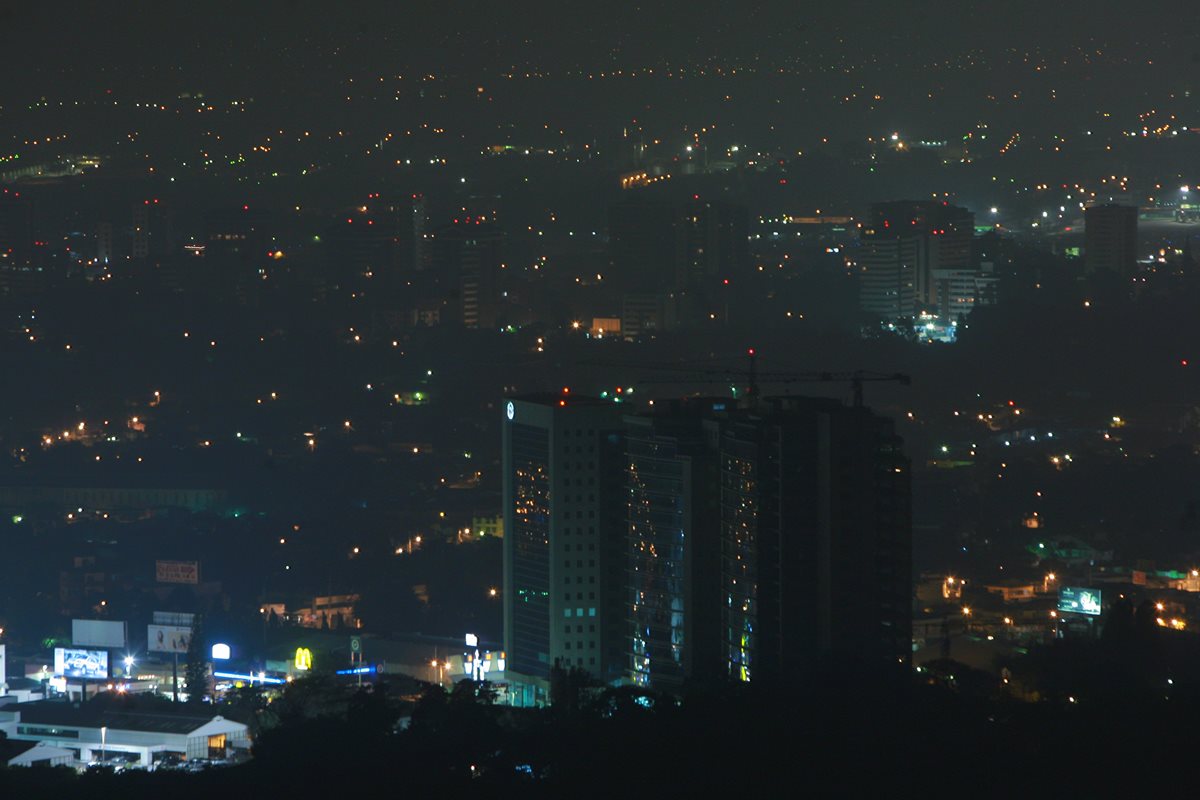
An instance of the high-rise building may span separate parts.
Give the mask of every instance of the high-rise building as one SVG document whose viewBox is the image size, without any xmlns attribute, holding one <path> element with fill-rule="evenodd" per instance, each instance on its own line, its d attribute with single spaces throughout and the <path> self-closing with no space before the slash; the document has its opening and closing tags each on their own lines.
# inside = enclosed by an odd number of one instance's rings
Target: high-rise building
<svg viewBox="0 0 1200 800">
<path fill-rule="evenodd" d="M 863 228 L 854 261 L 858 280 L 860 309 L 864 312 L 888 323 L 912 318 L 915 312 L 915 275 L 918 263 L 923 259 L 922 238 L 913 234 L 894 231 L 888 226 Z"/>
<path fill-rule="evenodd" d="M 502 252 L 504 237 L 498 226 L 491 219 L 476 217 L 459 217 L 451 224 L 443 226 L 437 231 L 433 240 L 433 263 L 438 281 L 457 302 L 458 319 L 463 326 L 470 329 L 495 328 L 501 316 L 504 297 Z"/>
<path fill-rule="evenodd" d="M 979 269 L 939 269 L 934 271 L 934 280 L 936 287 L 936 302 L 939 312 L 946 320 L 955 322 L 968 316 L 974 308 L 995 304 L 999 281 L 990 262 L 980 264 Z"/>
<path fill-rule="evenodd" d="M 0 190 L 0 266 L 12 269 L 25 269 L 31 264 L 34 237 L 33 212 L 33 201 L 19 191 L 7 188 Z"/>
<path fill-rule="evenodd" d="M 626 417 L 626 506 L 628 569 L 628 676 L 635 685 L 677 690 L 690 680 L 711 680 L 721 676 L 720 621 L 720 564 L 718 466 L 719 417 L 727 401 L 697 399 L 660 408 L 656 414 Z"/>
<path fill-rule="evenodd" d="M 1138 210 L 1135 206 L 1106 204 L 1091 206 L 1085 209 L 1085 268 L 1090 273 L 1105 272 L 1123 276 L 1132 275 L 1136 269 L 1137 254 Z"/>
<path fill-rule="evenodd" d="M 911 650 L 909 466 L 891 422 L 862 407 L 847 407 L 834 400 L 794 397 L 744 401 L 704 398 L 658 404 L 655 412 L 618 416 L 622 404 L 548 393 L 507 400 L 504 425 L 505 590 L 505 644 L 510 694 L 520 703 L 543 701 L 552 665 L 578 667 L 603 680 L 677 691 L 691 681 L 782 681 L 797 670 L 841 658 L 880 665 L 906 663 Z"/>
<path fill-rule="evenodd" d="M 518 705 L 542 704 L 548 699 L 551 668 L 579 668 L 604 681 L 620 680 L 625 674 L 625 526 L 620 504 L 622 451 L 621 404 L 564 393 L 517 396 L 503 402 L 504 606 L 506 669 L 510 695 Z"/>
<path fill-rule="evenodd" d="M 737 405 L 735 400 L 697 399 L 661 406 L 654 414 L 626 417 L 626 470 L 628 678 L 634 684 L 674 691 L 691 680 L 780 681 L 799 669 L 841 658 L 884 664 L 906 663 L 910 649 L 910 523 L 908 464 L 889 420 L 825 399 L 779 398 Z"/>
<path fill-rule="evenodd" d="M 677 272 L 684 259 L 684 242 L 680 228 L 680 215 L 674 204 L 664 199 L 633 197 L 611 205 L 608 212 L 610 274 L 613 282 L 624 292 L 645 294 L 664 293 L 674 288 Z"/>
<path fill-rule="evenodd" d="M 941 201 L 894 201 L 874 204 L 871 208 L 866 228 L 874 231 L 875 237 L 917 240 L 899 248 L 915 250 L 911 276 L 913 309 L 897 316 L 913 316 L 922 311 L 932 311 L 939 301 L 936 272 L 940 270 L 966 271 L 976 268 L 973 250 L 974 216 L 969 210 Z M 866 304 L 874 301 L 864 286 L 864 310 L 870 311 Z"/>
<path fill-rule="evenodd" d="M 621 329 L 623 338 L 634 341 L 642 336 L 672 330 L 675 326 L 676 311 L 675 294 L 627 294 L 622 297 Z"/>
<path fill-rule="evenodd" d="M 745 207 L 734 203 L 701 200 L 696 197 L 682 208 L 683 260 L 676 273 L 676 288 L 680 291 L 701 291 L 726 278 L 738 277 L 749 261 L 748 236 L 748 215 Z"/>
<path fill-rule="evenodd" d="M 610 277 L 623 294 L 644 297 L 656 295 L 669 299 L 676 308 L 675 318 L 692 323 L 727 314 L 721 288 L 725 280 L 739 278 L 748 263 L 748 215 L 745 207 L 737 203 L 703 200 L 695 196 L 686 202 L 676 202 L 664 199 L 633 197 L 609 207 L 609 235 Z"/>
<path fill-rule="evenodd" d="M 101 222 L 97 224 L 95 237 L 96 241 L 96 259 L 97 263 L 106 265 L 110 263 L 114 260 L 113 242 L 113 228 L 111 222 Z"/>
<path fill-rule="evenodd" d="M 891 422 L 864 408 L 852 408 L 824 399 L 782 398 L 763 403 L 722 427 L 720 445 L 722 640 L 728 677 L 737 681 L 782 680 L 792 671 L 836 656 L 880 663 L 906 663 L 910 652 L 910 592 L 911 526 L 908 465 Z"/>
<path fill-rule="evenodd" d="M 172 240 L 173 234 L 170 215 L 158 198 L 144 200 L 133 205 L 132 212 L 131 243 L 131 255 L 134 260 L 141 260 L 170 254 L 173 248 Z"/>
</svg>

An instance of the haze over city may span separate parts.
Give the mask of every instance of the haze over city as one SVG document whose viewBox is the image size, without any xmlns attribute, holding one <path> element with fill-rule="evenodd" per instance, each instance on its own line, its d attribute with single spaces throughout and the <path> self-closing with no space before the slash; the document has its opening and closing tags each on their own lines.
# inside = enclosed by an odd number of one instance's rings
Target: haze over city
<svg viewBox="0 0 1200 800">
<path fill-rule="evenodd" d="M 758 782 L 841 796 L 905 790 L 916 773 L 980 795 L 1052 790 L 1113 796 L 1120 777 L 1144 783 L 1182 758 L 1200 687 L 1200 135 L 1200 15 L 1181 3 L 759 3 L 449 4 L 219 1 L 189 4 L 4 4 L 0 18 L 0 366 L 7 377 L 0 422 L 0 786 L 15 798 L 78 791 L 117 797 L 305 792 L 314 786 L 541 796 L 752 791 Z"/>
</svg>

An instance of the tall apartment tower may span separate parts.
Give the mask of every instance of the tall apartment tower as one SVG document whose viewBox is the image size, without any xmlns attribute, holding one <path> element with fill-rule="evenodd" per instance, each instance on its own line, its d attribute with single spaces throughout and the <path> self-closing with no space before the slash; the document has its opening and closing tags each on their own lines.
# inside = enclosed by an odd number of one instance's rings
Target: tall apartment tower
<svg viewBox="0 0 1200 800">
<path fill-rule="evenodd" d="M 976 271 L 973 247 L 974 215 L 967 209 L 936 201 L 896 201 L 873 205 L 861 239 L 860 266 L 860 303 L 863 310 L 890 322 L 900 317 L 907 318 L 947 303 L 940 281 L 951 275 Z"/>
<path fill-rule="evenodd" d="M 3 188 L 0 192 L 0 267 L 15 269 L 25 269 L 31 264 L 34 236 L 34 210 L 32 200 L 15 189 Z"/>
<path fill-rule="evenodd" d="M 1125 276 L 1132 275 L 1136 269 L 1137 251 L 1138 207 L 1112 204 L 1090 206 L 1085 209 L 1085 266 L 1088 273 L 1107 272 Z"/>
<path fill-rule="evenodd" d="M 627 537 L 628 679 L 635 685 L 678 691 L 687 681 L 720 679 L 722 673 L 720 571 L 720 507 L 718 446 L 721 420 L 727 401 L 696 398 L 659 407 L 657 414 L 626 417 L 626 513 Z"/>
<path fill-rule="evenodd" d="M 495 327 L 503 313 L 504 297 L 502 283 L 504 235 L 498 225 L 487 218 L 475 217 L 459 217 L 451 224 L 439 228 L 432 242 L 433 264 L 437 274 L 437 279 L 455 302 L 458 320 L 463 327 L 470 329 L 490 329 Z"/>
<path fill-rule="evenodd" d="M 848 407 L 829 399 L 789 397 L 736 404 L 734 400 L 693 398 L 661 407 L 655 413 L 626 417 L 627 680 L 636 685 L 675 692 L 689 681 L 782 682 L 800 670 L 841 659 L 887 666 L 907 663 L 911 647 L 910 613 L 911 529 L 908 465 L 891 422 L 864 408 Z"/>
<path fill-rule="evenodd" d="M 862 311 L 889 323 L 904 318 L 912 318 L 915 310 L 915 277 L 918 264 L 923 257 L 922 240 L 917 236 L 894 232 L 888 227 L 868 227 L 863 229 L 855 261 L 858 279 L 860 306 Z"/>
<path fill-rule="evenodd" d="M 96 244 L 96 259 L 97 263 L 106 265 L 114 260 L 113 239 L 113 228 L 111 222 L 101 222 L 97 224 L 95 236 Z"/>
<path fill-rule="evenodd" d="M 907 663 L 911 650 L 911 525 L 909 467 L 891 421 L 867 410 L 817 398 L 778 398 L 763 402 L 722 427 L 720 445 L 722 640 L 727 676 L 736 681 L 782 680 L 797 667 L 821 663 L 835 656 L 883 664 Z"/>
<path fill-rule="evenodd" d="M 528 395 L 506 399 L 503 404 L 504 606 L 506 673 L 513 702 L 524 706 L 547 702 L 552 667 L 578 668 L 605 682 L 620 680 L 625 673 L 625 524 L 620 502 L 622 483 L 621 404 L 563 393 Z"/>
</svg>

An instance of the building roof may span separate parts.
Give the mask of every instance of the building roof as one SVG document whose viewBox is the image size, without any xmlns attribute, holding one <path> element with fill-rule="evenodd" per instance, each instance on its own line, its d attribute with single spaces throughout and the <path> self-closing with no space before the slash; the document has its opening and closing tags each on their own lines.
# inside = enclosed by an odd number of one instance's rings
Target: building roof
<svg viewBox="0 0 1200 800">
<path fill-rule="evenodd" d="M 6 764 L 16 757 L 37 746 L 40 742 L 32 741 L 25 741 L 4 739 L 0 739 L 0 763 Z"/>
<path fill-rule="evenodd" d="M 127 712 L 100 708 L 94 709 L 85 704 L 77 707 L 73 704 L 60 701 L 38 701 L 21 704 L 10 710 L 20 711 L 20 723 L 92 728 L 107 727 L 111 729 L 170 734 L 189 734 L 216 720 L 223 720 L 218 716 L 205 716 L 187 712 L 181 713 L 169 712 L 165 713 Z"/>
<path fill-rule="evenodd" d="M 614 402 L 591 396 L 566 393 L 544 392 L 537 392 L 507 397 L 509 400 L 556 407 L 560 406 L 560 401 L 564 401 L 570 406 L 611 406 Z"/>
</svg>

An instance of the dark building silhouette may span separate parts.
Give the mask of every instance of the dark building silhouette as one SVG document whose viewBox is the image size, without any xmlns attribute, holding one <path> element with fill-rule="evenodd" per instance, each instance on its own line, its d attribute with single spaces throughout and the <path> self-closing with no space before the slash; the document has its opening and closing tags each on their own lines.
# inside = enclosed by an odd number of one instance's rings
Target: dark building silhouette
<svg viewBox="0 0 1200 800">
<path fill-rule="evenodd" d="M 720 443 L 721 475 L 721 580 L 724 597 L 722 625 L 725 664 L 730 678 L 737 680 L 783 680 L 798 667 L 840 658 L 882 663 L 907 663 L 911 648 L 910 593 L 911 530 L 909 466 L 891 421 L 865 410 L 822 399 L 781 398 L 762 403 L 722 427 Z"/>
<path fill-rule="evenodd" d="M 502 259 L 504 235 L 498 226 L 488 218 L 464 216 L 438 229 L 432 238 L 432 257 L 436 280 L 450 301 L 454 319 L 467 329 L 494 328 L 501 319 L 505 297 L 504 265 Z"/>
<path fill-rule="evenodd" d="M 142 260 L 160 257 L 172 254 L 174 249 L 174 235 L 171 217 L 168 211 L 158 198 L 149 198 L 132 205 L 132 223 L 130 232 L 131 256 L 134 260 Z"/>
<path fill-rule="evenodd" d="M 1130 275 L 1136 270 L 1137 252 L 1138 209 L 1133 206 L 1107 204 L 1091 206 L 1085 209 L 1085 267 L 1088 273 L 1102 272 L 1125 276 Z"/>
<path fill-rule="evenodd" d="M 637 298 L 627 304 L 640 310 L 628 315 L 636 327 L 643 328 L 695 323 L 714 318 L 726 318 L 728 311 L 722 291 L 725 281 L 740 276 L 749 262 L 748 237 L 748 215 L 745 206 L 731 202 L 694 199 L 683 202 L 634 196 L 609 207 L 609 238 L 610 276 L 623 296 Z M 652 325 L 645 325 L 645 311 L 652 307 L 666 309 L 651 316 Z"/>
<path fill-rule="evenodd" d="M 26 268 L 31 265 L 34 239 L 34 214 L 32 200 L 19 191 L 4 187 L 0 192 L 0 266 L 11 268 Z"/>
</svg>

